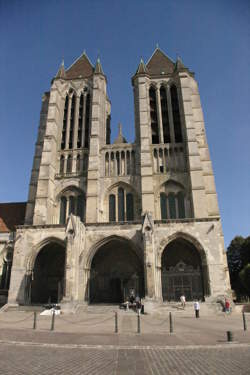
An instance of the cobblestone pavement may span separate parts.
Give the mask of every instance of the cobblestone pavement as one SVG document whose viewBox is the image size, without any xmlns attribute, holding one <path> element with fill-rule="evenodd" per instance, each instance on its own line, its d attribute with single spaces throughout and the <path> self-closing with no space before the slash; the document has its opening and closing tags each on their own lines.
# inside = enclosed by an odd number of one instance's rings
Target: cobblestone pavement
<svg viewBox="0 0 250 375">
<path fill-rule="evenodd" d="M 70 375 L 87 374 L 104 375 L 108 374 L 131 375 L 191 374 L 226 375 L 250 375 L 250 330 L 243 331 L 241 314 L 229 316 L 203 316 L 199 319 L 179 314 L 173 315 L 174 333 L 169 334 L 169 321 L 168 314 L 159 316 L 147 315 L 141 316 L 141 333 L 137 335 L 137 316 L 132 313 L 118 312 L 118 322 L 119 334 L 114 334 L 114 311 L 107 311 L 102 314 L 98 313 L 56 316 L 54 331 L 50 331 L 51 323 L 51 318 L 38 315 L 37 329 L 33 331 L 33 314 L 29 312 L 22 312 L 0 313 L 0 375 L 52 375 L 63 374 Z M 232 330 L 234 337 L 234 343 L 226 343 L 226 334 L 227 330 Z M 249 315 L 247 315 L 248 327 L 250 327 Z"/>
<path fill-rule="evenodd" d="M 50 374 L 55 375 L 63 374 L 78 375 L 113 375 L 149 375 L 161 375 L 166 374 L 177 375 L 181 374 L 224 375 L 245 375 L 249 374 L 250 362 L 250 345 L 242 344 L 240 346 L 232 345 L 221 345 L 217 347 L 161 347 L 157 348 L 151 347 L 122 347 L 96 345 L 91 347 L 78 345 L 78 346 L 50 344 L 40 344 L 35 346 L 31 343 L 16 343 L 1 343 L 0 348 L 0 366 L 2 375 L 46 375 Z"/>
</svg>

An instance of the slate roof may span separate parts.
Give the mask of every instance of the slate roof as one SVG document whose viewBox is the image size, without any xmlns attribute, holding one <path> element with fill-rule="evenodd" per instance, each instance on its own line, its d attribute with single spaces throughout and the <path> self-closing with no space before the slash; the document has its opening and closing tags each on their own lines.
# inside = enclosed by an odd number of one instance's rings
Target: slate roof
<svg viewBox="0 0 250 375">
<path fill-rule="evenodd" d="M 149 60 L 146 65 L 148 71 L 151 77 L 152 76 L 157 76 L 165 74 L 170 74 L 174 72 L 175 65 L 174 62 L 157 47 Z"/>
<path fill-rule="evenodd" d="M 18 202 L 16 203 L 0 203 L 0 232 L 10 232 L 15 231 L 15 226 L 18 225 L 23 225 L 24 223 L 25 218 L 26 202 Z"/>
<path fill-rule="evenodd" d="M 84 78 L 88 78 L 92 76 L 94 71 L 94 68 L 85 52 L 66 70 L 66 78 L 69 79 Z"/>
</svg>

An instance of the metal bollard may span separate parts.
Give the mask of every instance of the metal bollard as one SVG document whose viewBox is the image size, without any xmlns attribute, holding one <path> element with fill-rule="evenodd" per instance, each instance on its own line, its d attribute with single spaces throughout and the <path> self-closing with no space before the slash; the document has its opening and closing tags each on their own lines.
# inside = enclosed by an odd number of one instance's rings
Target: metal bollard
<svg viewBox="0 0 250 375">
<path fill-rule="evenodd" d="M 52 315 L 51 325 L 51 329 L 49 330 L 53 331 L 54 330 L 55 320 L 55 310 L 53 310 Z"/>
<path fill-rule="evenodd" d="M 34 311 L 34 315 L 33 326 L 34 331 L 35 330 L 37 326 L 37 313 L 38 312 Z"/>
<path fill-rule="evenodd" d="M 170 333 L 173 333 L 173 323 L 172 314 L 173 313 L 169 312 L 169 319 L 170 329 Z"/>
<path fill-rule="evenodd" d="M 137 317 L 137 333 L 141 333 L 140 320 L 140 315 L 138 312 Z"/>
<path fill-rule="evenodd" d="M 233 340 L 233 335 L 232 331 L 227 331 L 227 340 L 228 342 L 232 342 Z"/>
<path fill-rule="evenodd" d="M 247 324 L 246 319 L 245 312 L 242 312 L 243 322 L 243 327 L 244 331 L 247 331 Z"/>
<path fill-rule="evenodd" d="M 118 333 L 118 315 L 116 311 L 115 314 L 115 333 Z"/>
</svg>

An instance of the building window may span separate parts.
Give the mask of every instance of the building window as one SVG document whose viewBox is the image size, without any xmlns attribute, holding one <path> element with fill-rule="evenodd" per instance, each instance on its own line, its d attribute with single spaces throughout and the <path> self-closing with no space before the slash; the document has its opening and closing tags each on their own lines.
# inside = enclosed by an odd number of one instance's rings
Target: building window
<svg viewBox="0 0 250 375">
<path fill-rule="evenodd" d="M 85 148 L 89 148 L 89 141 L 90 123 L 90 94 L 87 94 L 86 99 L 86 104 L 85 121 L 85 142 L 84 146 Z"/>
<path fill-rule="evenodd" d="M 185 218 L 185 207 L 184 196 L 182 192 L 180 192 L 177 194 L 178 208 L 178 212 L 179 218 Z"/>
<path fill-rule="evenodd" d="M 116 220 L 116 198 L 114 194 L 111 194 L 109 197 L 109 221 L 111 222 L 115 222 Z"/>
<path fill-rule="evenodd" d="M 66 213 L 67 201 L 65 197 L 61 197 L 60 208 L 60 224 L 65 224 L 66 220 Z"/>
<path fill-rule="evenodd" d="M 75 112 L 75 103 L 76 99 L 75 98 L 75 94 L 73 94 L 71 102 L 71 110 L 70 121 L 69 138 L 69 149 L 72 149 L 73 147 L 73 138 L 74 128 Z"/>
<path fill-rule="evenodd" d="M 65 149 L 66 145 L 66 133 L 67 125 L 68 111 L 68 107 L 69 101 L 68 94 L 65 99 L 64 111 L 63 124 L 62 132 L 61 145 L 61 149 Z"/>
<path fill-rule="evenodd" d="M 72 171 L 72 158 L 70 154 L 67 159 L 67 168 L 66 169 L 67 173 L 71 173 Z"/>
<path fill-rule="evenodd" d="M 172 85 L 170 90 L 171 94 L 171 99 L 173 118 L 174 127 L 175 141 L 176 143 L 184 141 L 183 140 L 181 126 L 180 113 L 179 109 L 178 94 L 177 89 L 175 85 Z"/>
<path fill-rule="evenodd" d="M 167 95 L 165 87 L 161 87 L 160 90 L 161 107 L 162 121 L 163 129 L 163 133 L 164 143 L 169 143 L 171 142 L 170 135 L 170 128 L 169 121 L 168 110 Z"/>
<path fill-rule="evenodd" d="M 126 207 L 127 221 L 133 221 L 134 219 L 134 208 L 133 197 L 132 193 L 128 193 L 126 196 Z"/>
<path fill-rule="evenodd" d="M 185 198 L 183 192 L 179 192 L 176 194 L 173 192 L 167 193 L 163 192 L 161 193 L 160 194 L 160 202 L 161 218 L 162 220 L 169 219 L 182 219 L 186 217 L 185 206 Z"/>
<path fill-rule="evenodd" d="M 150 110 L 151 122 L 152 143 L 153 144 L 159 144 L 159 133 L 158 122 L 157 111 L 156 92 L 155 90 L 152 86 L 149 91 Z"/>
<path fill-rule="evenodd" d="M 61 224 L 65 224 L 66 222 L 67 217 L 71 214 L 81 217 L 80 218 L 82 222 L 84 220 L 85 210 L 85 199 L 83 194 L 73 189 L 69 190 L 63 193 L 63 195 L 60 200 L 60 212 L 59 223 Z"/>
<path fill-rule="evenodd" d="M 117 221 L 121 222 L 128 221 L 132 221 L 134 220 L 135 212 L 135 206 L 134 197 L 133 193 L 128 190 L 127 192 L 127 189 L 122 187 L 117 187 L 119 188 L 115 188 L 113 192 L 109 196 L 109 220 L 110 222 Z"/>
<path fill-rule="evenodd" d="M 161 218 L 164 219 L 162 220 L 167 219 L 167 197 L 165 193 L 160 193 L 160 200 L 161 214 Z"/>
<path fill-rule="evenodd" d="M 81 148 L 82 146 L 82 139 L 83 121 L 83 108 L 84 96 L 85 95 L 81 94 L 79 104 L 79 110 L 78 123 L 78 127 L 77 144 L 77 148 Z"/>
<path fill-rule="evenodd" d="M 123 221 L 125 220 L 124 203 L 124 190 L 123 188 L 119 188 L 118 191 L 118 221 Z"/>
<path fill-rule="evenodd" d="M 65 161 L 63 154 L 60 158 L 60 174 L 63 174 L 64 172 L 64 159 Z"/>
<path fill-rule="evenodd" d="M 76 160 L 76 172 L 78 172 L 79 173 L 81 169 L 81 158 L 79 154 L 78 153 Z"/>
</svg>

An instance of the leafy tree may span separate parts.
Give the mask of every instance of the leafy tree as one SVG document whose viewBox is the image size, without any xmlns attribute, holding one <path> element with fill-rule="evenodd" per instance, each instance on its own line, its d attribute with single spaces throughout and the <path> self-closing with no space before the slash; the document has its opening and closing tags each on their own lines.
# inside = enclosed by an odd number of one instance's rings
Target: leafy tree
<svg viewBox="0 0 250 375">
<path fill-rule="evenodd" d="M 247 263 L 244 268 L 240 271 L 239 276 L 240 279 L 243 285 L 248 293 L 249 296 L 250 294 L 250 263 Z"/>
<path fill-rule="evenodd" d="M 236 236 L 231 242 L 228 248 L 227 255 L 229 270 L 230 278 L 232 289 L 234 289 L 238 297 L 241 295 L 246 295 L 247 291 L 244 284 L 239 276 L 239 274 L 242 269 L 246 264 L 250 263 L 250 236 L 245 239 L 241 236 Z"/>
</svg>

